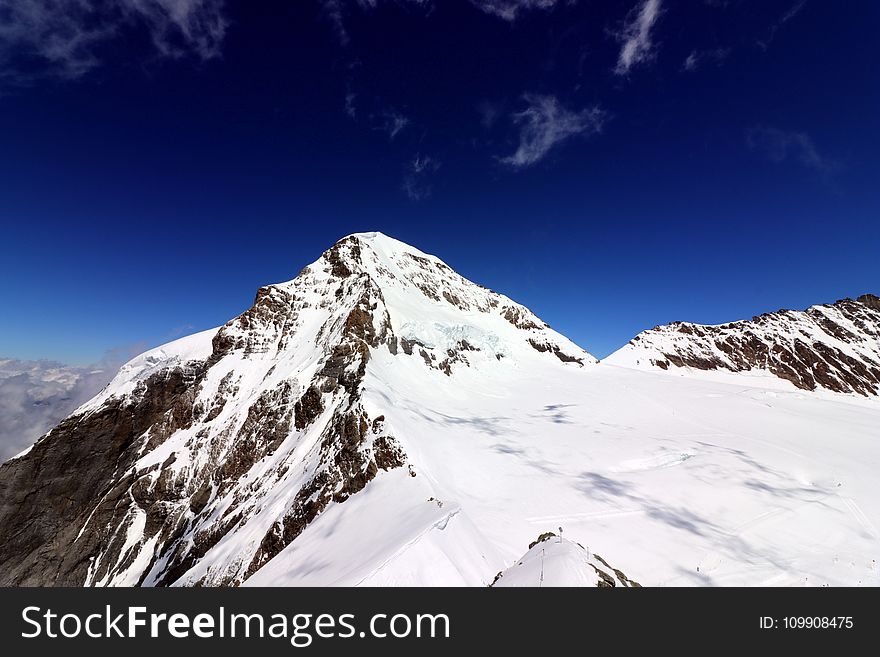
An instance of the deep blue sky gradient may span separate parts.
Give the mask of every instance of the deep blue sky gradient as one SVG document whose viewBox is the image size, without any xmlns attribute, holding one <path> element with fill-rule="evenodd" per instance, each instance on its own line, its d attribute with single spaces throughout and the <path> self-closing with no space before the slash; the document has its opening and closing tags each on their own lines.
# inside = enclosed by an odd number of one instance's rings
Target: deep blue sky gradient
<svg viewBox="0 0 880 657">
<path fill-rule="evenodd" d="M 463 0 L 436 1 L 430 11 L 386 1 L 373 10 L 349 9 L 345 24 L 350 40 L 343 44 L 319 1 L 226 4 L 230 23 L 219 59 L 159 58 L 138 30 L 103 45 L 100 65 L 74 81 L 49 75 L 0 87 L 0 302 L 0 355 L 84 363 L 121 344 L 153 345 L 222 323 L 248 307 L 258 286 L 289 279 L 344 234 L 379 230 L 439 256 L 464 276 L 513 297 L 591 352 L 603 357 L 645 328 L 679 319 L 711 324 L 880 290 L 880 60 L 875 31 L 880 22 L 878 3 L 808 1 L 792 20 L 778 24 L 793 2 L 668 2 L 654 32 L 657 59 L 620 76 L 613 72 L 620 46 L 611 34 L 636 2 L 585 2 L 523 13 L 514 23 L 484 14 Z M 598 104 L 611 115 L 601 135 L 567 140 L 533 166 L 515 170 L 499 160 L 515 151 L 519 132 L 510 115 L 523 109 L 526 93 L 551 95 L 573 110 Z M 416 154 L 440 163 L 422 182 L 431 194 L 417 201 L 404 194 L 403 181 Z M 810 162 L 792 141 L 781 159 L 766 134 L 807 137 L 820 160 Z M 682 64 L 691 50 L 729 49 L 723 60 L 686 72 Z M 382 127 L 392 111 L 410 121 L 393 139 Z M 345 114 L 345 94 L 354 94 L 355 118 Z M 485 107 L 493 108 L 495 121 L 485 121 Z"/>
</svg>

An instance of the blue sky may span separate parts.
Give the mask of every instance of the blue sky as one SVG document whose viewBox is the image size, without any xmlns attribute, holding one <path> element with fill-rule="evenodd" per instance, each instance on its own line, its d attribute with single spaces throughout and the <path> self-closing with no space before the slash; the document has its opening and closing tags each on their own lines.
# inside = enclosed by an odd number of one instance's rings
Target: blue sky
<svg viewBox="0 0 880 657">
<path fill-rule="evenodd" d="M 599 2 L 584 0 L 310 0 L 262 3 L 167 0 L 148 5 L 126 0 L 49 12 L 46 0 L 21 0 L 0 14 L 0 298 L 5 309 L 0 327 L 0 356 L 88 363 L 117 346 L 137 349 L 220 324 L 248 307 L 259 285 L 289 279 L 345 233 L 379 230 L 440 256 L 466 277 L 511 296 L 596 355 L 605 356 L 645 328 L 675 320 L 716 323 L 880 290 L 880 129 L 880 82 L 876 35 L 880 6 L 873 2 L 720 0 Z"/>
</svg>

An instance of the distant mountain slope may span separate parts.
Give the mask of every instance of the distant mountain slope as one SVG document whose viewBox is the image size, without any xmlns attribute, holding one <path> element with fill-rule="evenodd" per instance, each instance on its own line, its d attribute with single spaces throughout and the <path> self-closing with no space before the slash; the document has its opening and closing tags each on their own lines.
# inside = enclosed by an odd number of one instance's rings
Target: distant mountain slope
<svg viewBox="0 0 880 657">
<path fill-rule="evenodd" d="M 844 299 L 831 304 L 813 306 L 804 311 L 782 310 L 757 316 L 752 319 L 711 326 L 682 322 L 677 322 L 643 332 L 603 361 L 610 364 L 647 369 L 766 373 L 788 381 L 802 390 L 824 389 L 835 392 L 874 396 L 880 391 L 880 298 L 867 294 L 854 299 Z"/>
</svg>

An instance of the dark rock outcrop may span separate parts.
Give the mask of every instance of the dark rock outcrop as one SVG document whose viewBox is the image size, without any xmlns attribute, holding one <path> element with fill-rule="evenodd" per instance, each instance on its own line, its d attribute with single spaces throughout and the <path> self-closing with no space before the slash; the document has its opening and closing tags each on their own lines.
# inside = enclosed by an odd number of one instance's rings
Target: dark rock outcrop
<svg viewBox="0 0 880 657">
<path fill-rule="evenodd" d="M 537 351 L 543 353 L 549 352 L 556 356 L 561 361 L 566 363 L 571 362 L 578 363 L 579 365 L 583 365 L 583 359 L 578 357 L 572 356 L 562 352 L 559 346 L 551 343 L 538 341 L 529 337 L 528 342 L 531 347 Z"/>
</svg>

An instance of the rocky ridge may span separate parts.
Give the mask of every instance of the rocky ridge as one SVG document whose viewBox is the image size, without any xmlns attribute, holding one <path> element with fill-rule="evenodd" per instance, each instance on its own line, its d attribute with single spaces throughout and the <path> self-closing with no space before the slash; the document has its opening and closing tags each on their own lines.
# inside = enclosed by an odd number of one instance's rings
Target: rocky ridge
<svg viewBox="0 0 880 657">
<path fill-rule="evenodd" d="M 766 374 L 790 382 L 794 387 L 804 390 L 822 390 L 873 397 L 880 393 L 880 298 L 871 294 L 866 294 L 855 299 L 843 299 L 831 304 L 813 306 L 804 311 L 782 310 L 757 316 L 752 319 L 711 326 L 684 322 L 676 322 L 640 333 L 624 347 L 603 361 L 622 366 L 671 371 L 707 371 Z"/>
</svg>

